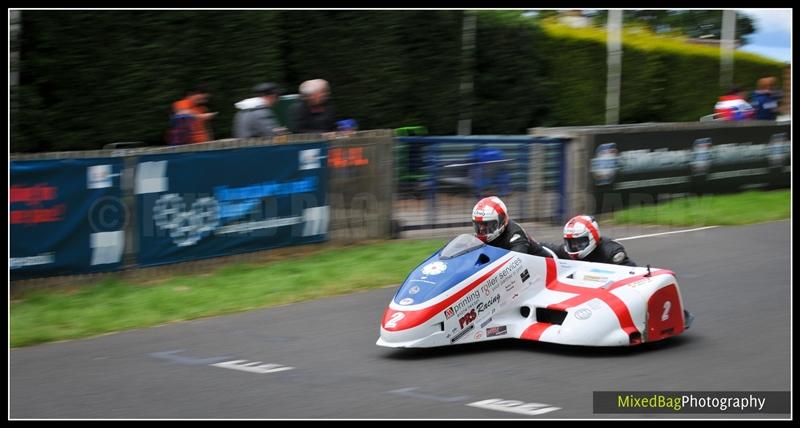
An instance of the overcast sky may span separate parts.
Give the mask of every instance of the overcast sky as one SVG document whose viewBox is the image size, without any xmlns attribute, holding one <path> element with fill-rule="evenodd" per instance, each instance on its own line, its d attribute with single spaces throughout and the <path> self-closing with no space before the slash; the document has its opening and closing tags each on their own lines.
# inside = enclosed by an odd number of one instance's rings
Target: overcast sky
<svg viewBox="0 0 800 428">
<path fill-rule="evenodd" d="M 737 9 L 737 13 L 741 13 L 749 16 L 754 19 L 754 23 L 756 28 L 756 32 L 748 36 L 750 42 L 739 50 L 752 52 L 782 61 L 791 62 L 791 41 L 792 19 L 791 9 Z"/>
</svg>

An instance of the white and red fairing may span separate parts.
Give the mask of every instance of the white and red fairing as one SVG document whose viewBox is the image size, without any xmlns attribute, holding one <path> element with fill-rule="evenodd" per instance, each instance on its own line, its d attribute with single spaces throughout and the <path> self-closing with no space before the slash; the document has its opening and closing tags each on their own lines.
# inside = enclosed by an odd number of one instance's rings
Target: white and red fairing
<svg viewBox="0 0 800 428">
<path fill-rule="evenodd" d="M 498 339 L 513 338 L 573 345 L 596 346 L 630 346 L 678 335 L 688 327 L 692 317 L 684 308 L 675 274 L 668 270 L 544 258 L 486 246 L 471 235 L 461 235 L 414 270 L 399 289 L 383 316 L 377 345 L 398 348 L 431 347 Z"/>
</svg>

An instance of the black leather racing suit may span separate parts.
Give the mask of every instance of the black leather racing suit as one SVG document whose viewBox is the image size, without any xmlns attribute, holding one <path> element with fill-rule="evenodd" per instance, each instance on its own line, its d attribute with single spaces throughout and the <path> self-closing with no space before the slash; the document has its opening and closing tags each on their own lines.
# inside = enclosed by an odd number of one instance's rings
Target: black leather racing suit
<svg viewBox="0 0 800 428">
<path fill-rule="evenodd" d="M 617 242 L 610 239 L 601 239 L 599 245 L 588 255 L 581 260 L 583 261 L 631 266 L 637 266 L 634 262 L 630 260 L 623 246 Z M 565 250 L 564 245 L 557 245 L 546 243 L 545 245 L 550 249 L 554 251 L 559 258 L 571 259 Z"/>
<path fill-rule="evenodd" d="M 537 242 L 531 238 L 520 225 L 510 219 L 504 231 L 496 238 L 487 244 L 493 246 L 513 251 L 544 257 L 552 257 L 550 253 L 546 250 Z"/>
</svg>

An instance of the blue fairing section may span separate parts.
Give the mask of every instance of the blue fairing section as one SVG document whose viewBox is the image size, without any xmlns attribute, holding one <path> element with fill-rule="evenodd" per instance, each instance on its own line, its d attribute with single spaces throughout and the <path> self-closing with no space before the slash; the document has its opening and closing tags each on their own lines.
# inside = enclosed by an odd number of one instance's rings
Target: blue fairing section
<svg viewBox="0 0 800 428">
<path fill-rule="evenodd" d="M 406 279 L 394 297 L 394 302 L 398 304 L 413 305 L 423 303 L 450 289 L 478 271 L 484 268 L 508 253 L 508 250 L 485 245 L 460 256 L 444 260 L 440 259 L 441 249 L 415 268 Z M 427 274 L 422 273 L 425 267 L 438 262 L 442 263 L 447 267 L 442 271 L 435 274 L 431 273 Z M 434 273 L 439 271 L 435 268 Z"/>
</svg>

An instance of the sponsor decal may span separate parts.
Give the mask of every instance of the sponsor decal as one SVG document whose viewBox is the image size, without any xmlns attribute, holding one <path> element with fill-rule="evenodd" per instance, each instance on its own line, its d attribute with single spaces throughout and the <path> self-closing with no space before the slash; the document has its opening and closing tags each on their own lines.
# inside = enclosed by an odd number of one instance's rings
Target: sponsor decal
<svg viewBox="0 0 800 428">
<path fill-rule="evenodd" d="M 420 282 L 428 284 L 434 285 L 437 283 L 430 281 L 418 279 L 413 279 L 408 282 Z"/>
<path fill-rule="evenodd" d="M 600 144 L 596 149 L 595 156 L 591 161 L 591 165 L 590 170 L 594 178 L 597 185 L 606 185 L 612 183 L 619 168 L 619 157 L 617 148 L 615 143 Z"/>
<path fill-rule="evenodd" d="M 444 313 L 447 320 L 454 316 L 454 311 L 452 307 L 448 308 L 447 308 Z"/>
<path fill-rule="evenodd" d="M 529 279 L 530 277 L 530 275 L 527 269 L 525 269 L 520 275 L 521 280 L 523 283 Z"/>
<path fill-rule="evenodd" d="M 465 329 L 451 338 L 451 343 L 453 343 L 457 341 L 464 336 L 470 331 L 474 328 L 474 325 L 470 325 Z"/>
<path fill-rule="evenodd" d="M 773 134 L 768 145 L 768 159 L 770 166 L 775 167 L 781 166 L 786 158 L 788 157 L 790 148 L 786 133 Z"/>
<path fill-rule="evenodd" d="M 582 309 L 577 310 L 574 315 L 577 319 L 581 320 L 585 320 L 591 317 L 592 313 L 591 309 L 586 308 L 582 308 Z"/>
<path fill-rule="evenodd" d="M 477 313 L 479 314 L 484 311 L 488 309 L 500 301 L 500 296 L 501 295 L 497 294 L 492 299 L 485 303 L 482 302 L 477 305 Z"/>
<path fill-rule="evenodd" d="M 481 331 L 477 331 L 474 335 L 474 340 L 480 340 L 482 337 L 482 333 Z"/>
<path fill-rule="evenodd" d="M 211 234 L 219 224 L 219 206 L 216 199 L 212 197 L 205 197 L 197 199 L 188 210 L 184 210 L 185 204 L 183 199 L 178 193 L 162 194 L 155 203 L 153 209 L 153 221 L 158 228 L 168 232 L 174 243 L 178 246 L 190 246 L 195 244 L 203 237 Z"/>
<path fill-rule="evenodd" d="M 484 328 L 487 325 L 492 321 L 492 319 L 491 317 L 484 321 L 485 322 L 481 323 L 480 328 Z"/>
<path fill-rule="evenodd" d="M 388 328 L 394 328 L 396 327 L 398 322 L 405 318 L 405 313 L 401 312 L 397 312 L 393 314 L 392 314 L 389 320 L 389 321 L 386 322 L 385 327 Z"/>
<path fill-rule="evenodd" d="M 447 266 L 444 262 L 439 261 L 427 264 L 421 271 L 423 275 L 429 276 L 433 276 L 438 275 L 446 271 Z"/>
<path fill-rule="evenodd" d="M 36 256 L 32 256 L 12 258 L 9 259 L 9 269 L 15 269 L 32 266 L 43 265 L 50 264 L 55 262 L 55 255 L 52 251 L 48 253 L 42 253 Z"/>
<path fill-rule="evenodd" d="M 333 168 L 339 168 L 365 166 L 369 164 L 369 159 L 365 157 L 363 147 L 345 147 L 341 148 L 331 148 L 329 152 L 329 160 L 328 165 Z"/>
<path fill-rule="evenodd" d="M 112 165 L 96 165 L 87 167 L 87 189 L 95 189 L 112 187 L 112 177 L 120 175 L 118 174 L 112 174 Z"/>
<path fill-rule="evenodd" d="M 583 275 L 582 279 L 587 281 L 604 282 L 608 280 L 608 277 L 606 277 L 591 275 L 586 274 L 584 275 Z"/>
<path fill-rule="evenodd" d="M 402 305 L 409 305 L 413 303 L 415 301 L 411 298 L 405 298 L 401 300 L 400 300 L 399 304 Z"/>
<path fill-rule="evenodd" d="M 15 209 L 10 207 L 10 215 L 9 220 L 11 224 L 36 224 L 62 221 L 66 212 L 66 204 L 58 204 L 47 207 L 43 207 L 43 203 L 47 202 L 56 201 L 58 192 L 57 187 L 42 183 L 32 186 L 12 186 L 9 190 L 9 200 L 10 204 L 25 204 L 25 209 Z"/>
<path fill-rule="evenodd" d="M 450 308 L 457 314 L 461 314 L 468 309 L 472 307 L 472 305 L 480 299 L 480 290 L 474 290 L 459 302 L 455 304 Z"/>
<path fill-rule="evenodd" d="M 409 289 L 409 294 L 413 295 L 418 293 L 420 290 L 420 289 L 417 285 L 413 286 Z"/>
<path fill-rule="evenodd" d="M 519 258 L 515 258 L 509 265 L 500 272 L 497 276 L 501 283 L 504 283 L 509 280 L 513 278 L 512 272 L 518 269 L 522 264 L 522 260 Z"/>
<path fill-rule="evenodd" d="M 487 302 L 479 302 L 477 306 L 468 312 L 463 316 L 459 320 L 459 324 L 461 328 L 471 324 L 478 316 L 478 315 L 487 310 L 500 301 L 500 294 L 493 296 L 493 298 Z"/>
<path fill-rule="evenodd" d="M 636 288 L 635 287 L 649 283 L 650 280 L 651 279 L 646 277 L 627 284 L 627 286 Z"/>
<path fill-rule="evenodd" d="M 313 149 L 303 150 L 299 151 L 299 170 L 303 170 L 316 169 L 321 167 L 320 159 L 322 158 L 320 155 L 320 149 L 316 148 L 317 149 Z"/>
<path fill-rule="evenodd" d="M 486 336 L 489 337 L 493 337 L 505 335 L 507 332 L 507 328 L 504 324 L 503 326 L 499 326 L 491 327 L 486 329 Z"/>
<path fill-rule="evenodd" d="M 470 325 L 477 317 L 477 314 L 475 309 L 473 309 L 467 313 L 463 316 L 459 318 L 459 326 L 463 329 L 466 325 Z"/>
<path fill-rule="evenodd" d="M 690 166 L 693 175 L 701 175 L 707 173 L 708 170 L 712 163 L 712 150 L 711 152 L 712 143 L 710 138 L 701 138 L 694 141 L 692 151 L 692 156 Z"/>
</svg>

